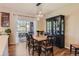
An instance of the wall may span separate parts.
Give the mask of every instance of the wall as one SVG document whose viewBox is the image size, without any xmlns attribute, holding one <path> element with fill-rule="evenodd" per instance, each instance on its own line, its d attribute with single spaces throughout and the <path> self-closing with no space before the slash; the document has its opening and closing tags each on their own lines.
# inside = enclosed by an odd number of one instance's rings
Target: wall
<svg viewBox="0 0 79 59">
<path fill-rule="evenodd" d="M 56 10 L 52 12 L 48 15 L 47 14 L 47 18 L 52 17 L 58 15 L 64 15 L 65 17 L 65 47 L 68 48 L 69 48 L 70 44 L 73 43 L 79 43 L 79 4 L 71 4 L 68 6 L 66 6 L 62 8 Z"/>
</svg>

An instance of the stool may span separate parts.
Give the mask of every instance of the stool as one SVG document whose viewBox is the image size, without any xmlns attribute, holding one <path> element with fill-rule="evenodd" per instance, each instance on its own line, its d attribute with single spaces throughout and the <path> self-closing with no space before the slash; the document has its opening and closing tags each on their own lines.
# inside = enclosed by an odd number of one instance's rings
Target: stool
<svg viewBox="0 0 79 59">
<path fill-rule="evenodd" d="M 70 54 L 72 52 L 72 48 L 74 48 L 75 52 L 75 56 L 77 56 L 79 48 L 79 45 L 75 44 L 70 44 Z"/>
</svg>

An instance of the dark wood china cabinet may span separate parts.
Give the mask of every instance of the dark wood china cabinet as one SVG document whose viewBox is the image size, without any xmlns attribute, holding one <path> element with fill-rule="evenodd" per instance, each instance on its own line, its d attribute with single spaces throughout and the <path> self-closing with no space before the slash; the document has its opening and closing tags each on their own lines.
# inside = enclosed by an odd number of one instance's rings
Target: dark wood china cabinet
<svg viewBox="0 0 79 59">
<path fill-rule="evenodd" d="M 55 36 L 56 38 L 55 45 L 60 48 L 64 48 L 65 44 L 65 24 L 64 15 L 59 15 L 54 17 L 48 18 L 46 20 L 46 31 L 51 35 Z"/>
</svg>

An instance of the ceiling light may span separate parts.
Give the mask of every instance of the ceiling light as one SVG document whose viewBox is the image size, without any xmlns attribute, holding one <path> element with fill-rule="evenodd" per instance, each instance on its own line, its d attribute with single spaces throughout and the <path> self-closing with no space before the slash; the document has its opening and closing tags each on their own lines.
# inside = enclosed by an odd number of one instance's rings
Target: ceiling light
<svg viewBox="0 0 79 59">
<path fill-rule="evenodd" d="M 37 3 L 36 5 L 37 9 L 37 13 L 36 15 L 38 22 L 40 19 L 40 18 L 44 16 L 42 12 L 42 3 Z"/>
</svg>

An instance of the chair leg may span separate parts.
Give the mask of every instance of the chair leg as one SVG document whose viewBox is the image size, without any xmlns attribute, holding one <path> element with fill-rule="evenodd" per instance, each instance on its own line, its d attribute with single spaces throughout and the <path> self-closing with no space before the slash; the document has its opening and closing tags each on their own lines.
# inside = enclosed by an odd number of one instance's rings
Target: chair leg
<svg viewBox="0 0 79 59">
<path fill-rule="evenodd" d="M 45 57 L 47 54 L 45 50 L 45 52 Z"/>
<path fill-rule="evenodd" d="M 32 55 L 34 56 L 34 51 L 32 51 Z"/>
<path fill-rule="evenodd" d="M 77 56 L 77 49 L 75 47 L 75 56 Z"/>
<path fill-rule="evenodd" d="M 54 52 L 52 47 L 51 52 L 52 52 L 52 56 L 54 56 Z"/>
<path fill-rule="evenodd" d="M 34 55 L 34 48 L 33 46 L 32 55 Z"/>
<path fill-rule="evenodd" d="M 52 56 L 54 56 L 54 52 L 53 50 Z"/>
</svg>

